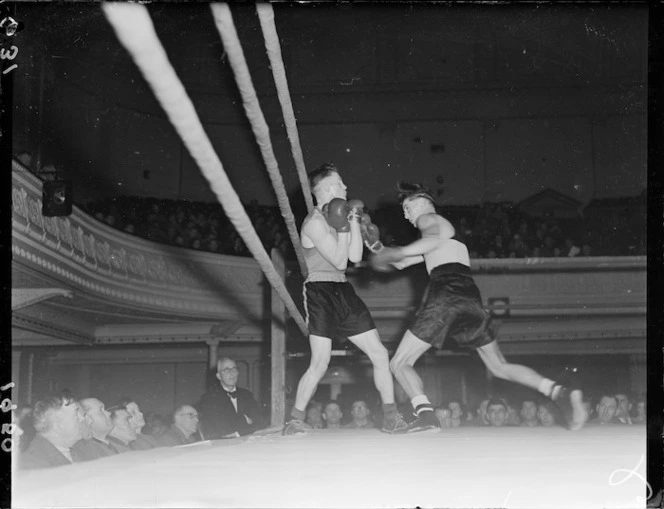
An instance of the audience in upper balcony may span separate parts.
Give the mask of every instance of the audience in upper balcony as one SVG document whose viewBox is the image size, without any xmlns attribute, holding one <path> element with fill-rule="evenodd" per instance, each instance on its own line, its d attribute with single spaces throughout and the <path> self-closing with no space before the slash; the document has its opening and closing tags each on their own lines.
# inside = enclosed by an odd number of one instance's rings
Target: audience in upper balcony
<svg viewBox="0 0 664 509">
<path fill-rule="evenodd" d="M 58 394 L 44 398 L 35 404 L 33 412 L 33 420 L 36 434 L 26 449 L 20 456 L 19 467 L 23 469 L 35 469 L 69 465 L 83 460 L 79 454 L 73 447 L 83 436 L 83 426 L 84 416 L 81 407 L 70 394 Z"/>
<path fill-rule="evenodd" d="M 581 256 L 624 255 L 645 254 L 645 237 L 644 228 L 629 222 L 622 225 L 622 236 L 607 231 L 607 226 L 598 221 L 591 222 L 582 216 L 576 219 L 534 218 L 526 215 L 508 203 L 474 206 L 441 208 L 441 212 L 455 227 L 457 239 L 467 244 L 472 258 L 577 257 Z M 126 232 L 158 242 L 208 252 L 242 256 L 249 256 L 248 250 L 218 204 L 133 197 L 118 197 L 84 205 L 82 208 L 99 220 Z M 278 208 L 258 205 L 254 201 L 246 210 L 266 250 L 277 248 L 289 259 L 294 259 L 294 254 L 284 221 Z M 383 243 L 388 245 L 409 243 L 412 239 L 413 232 L 409 230 L 400 210 L 387 207 L 371 212 L 372 219 L 380 230 Z M 614 243 L 608 243 L 605 239 L 609 235 Z"/>
</svg>

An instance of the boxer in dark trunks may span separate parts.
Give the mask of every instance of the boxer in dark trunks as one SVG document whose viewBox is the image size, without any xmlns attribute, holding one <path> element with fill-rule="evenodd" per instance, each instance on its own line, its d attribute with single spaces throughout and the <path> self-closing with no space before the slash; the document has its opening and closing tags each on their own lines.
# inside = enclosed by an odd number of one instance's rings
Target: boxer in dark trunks
<svg viewBox="0 0 664 509">
<path fill-rule="evenodd" d="M 299 382 L 294 406 L 283 430 L 286 435 L 304 432 L 311 427 L 304 422 L 306 408 L 330 362 L 332 342 L 333 337 L 347 338 L 369 357 L 374 367 L 374 382 L 382 400 L 384 417 L 382 431 L 389 433 L 402 431 L 408 426 L 397 411 L 387 349 L 381 342 L 373 320 L 365 304 L 356 294 L 351 284 L 347 281 L 345 272 L 348 262 L 361 262 L 363 247 L 363 241 L 360 225 L 363 204 L 357 200 L 346 201 L 346 187 L 335 166 L 324 164 L 309 174 L 310 186 L 316 200 L 316 206 L 304 220 L 301 231 L 302 246 L 308 273 L 303 289 L 306 320 L 309 330 L 309 341 L 312 355 L 310 365 Z"/>
<path fill-rule="evenodd" d="M 482 305 L 480 293 L 471 275 L 468 250 L 464 244 L 454 239 L 455 230 L 447 220 L 436 213 L 434 200 L 429 192 L 422 186 L 403 183 L 399 184 L 399 198 L 405 218 L 420 231 L 422 237 L 407 246 L 396 248 L 385 247 L 370 257 L 370 265 L 380 271 L 403 268 L 424 262 L 431 278 L 411 329 L 407 330 L 396 352 L 390 362 L 390 367 L 395 377 L 409 396 L 417 417 L 409 426 L 406 432 L 437 430 L 438 424 L 432 405 L 424 393 L 422 380 L 413 367 L 418 358 L 433 346 L 440 349 L 449 338 L 455 339 L 459 346 L 476 349 L 487 368 L 496 377 L 518 383 L 537 390 L 554 401 L 562 411 L 570 430 L 579 430 L 589 418 L 583 403 L 581 389 L 568 387 L 540 375 L 528 367 L 506 362 L 490 327 L 490 316 Z"/>
</svg>

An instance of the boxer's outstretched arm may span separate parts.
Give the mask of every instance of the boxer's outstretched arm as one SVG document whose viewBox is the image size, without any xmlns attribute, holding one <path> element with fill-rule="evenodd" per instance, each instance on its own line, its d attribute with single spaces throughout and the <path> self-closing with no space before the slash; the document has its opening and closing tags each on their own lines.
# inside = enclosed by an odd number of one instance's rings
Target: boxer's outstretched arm
<svg viewBox="0 0 664 509">
<path fill-rule="evenodd" d="M 424 214 L 417 219 L 417 228 L 421 231 L 422 237 L 408 245 L 400 248 L 400 253 L 405 257 L 424 255 L 438 248 L 442 242 L 454 236 L 455 230 L 449 221 L 435 214 Z"/>
</svg>

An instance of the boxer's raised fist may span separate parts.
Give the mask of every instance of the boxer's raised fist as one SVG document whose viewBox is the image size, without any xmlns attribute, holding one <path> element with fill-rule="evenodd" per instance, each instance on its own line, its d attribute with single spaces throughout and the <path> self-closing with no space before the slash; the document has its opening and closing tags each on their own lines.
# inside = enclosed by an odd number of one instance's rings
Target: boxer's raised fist
<svg viewBox="0 0 664 509">
<path fill-rule="evenodd" d="M 328 224 L 338 232 L 350 232 L 350 224 L 348 220 L 348 217 L 350 213 L 349 203 L 340 198 L 334 198 L 322 207 L 322 211 Z"/>
<path fill-rule="evenodd" d="M 380 240 L 380 232 L 378 227 L 375 224 L 371 223 L 362 228 L 363 239 L 365 244 L 369 250 L 375 253 L 381 250 L 384 246 Z"/>
<path fill-rule="evenodd" d="M 358 222 L 363 214 L 364 203 L 360 200 L 356 199 L 348 200 L 349 211 L 349 215 L 348 217 L 349 221 L 354 220 Z"/>
</svg>

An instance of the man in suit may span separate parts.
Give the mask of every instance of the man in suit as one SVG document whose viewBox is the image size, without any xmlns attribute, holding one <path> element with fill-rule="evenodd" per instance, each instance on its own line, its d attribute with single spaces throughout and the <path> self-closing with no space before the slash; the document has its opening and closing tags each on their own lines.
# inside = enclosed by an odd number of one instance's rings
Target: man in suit
<svg viewBox="0 0 664 509">
<path fill-rule="evenodd" d="M 196 441 L 194 436 L 198 430 L 199 420 L 198 412 L 191 405 L 182 405 L 176 409 L 173 415 L 173 422 L 169 430 L 158 438 L 159 445 L 168 447 L 172 446 L 187 445 Z"/>
<path fill-rule="evenodd" d="M 266 427 L 267 423 L 262 414 L 260 406 L 249 390 L 237 387 L 237 382 L 239 373 L 235 361 L 225 356 L 217 362 L 217 369 L 216 378 L 219 383 L 215 383 L 202 397 L 197 406 L 201 415 L 201 424 L 203 439 L 210 439 L 227 438 L 247 435 Z"/>
<path fill-rule="evenodd" d="M 95 398 L 84 398 L 79 402 L 84 411 L 86 421 L 89 427 L 89 432 L 83 436 L 81 440 L 76 444 L 74 448 L 85 461 L 97 459 L 103 457 L 115 455 L 119 451 L 108 441 L 108 436 L 112 429 L 113 425 L 110 412 L 105 409 L 105 405 L 99 400 Z"/>
<path fill-rule="evenodd" d="M 131 421 L 131 416 L 125 407 L 116 407 L 111 410 L 111 419 L 113 423 L 113 427 L 108 436 L 108 441 L 119 453 L 133 451 L 131 444 L 135 441 L 137 437 L 134 425 Z"/>
<path fill-rule="evenodd" d="M 130 442 L 130 448 L 133 450 L 148 450 L 160 446 L 156 437 L 149 435 L 143 434 L 142 431 L 146 424 L 144 416 L 140 409 L 139 405 L 131 398 L 125 397 L 120 400 L 116 406 L 119 407 L 125 408 L 131 417 L 130 422 L 136 435 L 136 439 Z"/>
<path fill-rule="evenodd" d="M 19 467 L 23 469 L 35 469 L 69 465 L 82 459 L 72 447 L 82 438 L 84 416 L 81 408 L 74 398 L 66 394 L 61 394 L 48 397 L 36 403 L 33 411 L 34 423 L 36 434 L 26 451 L 20 455 Z"/>
</svg>

